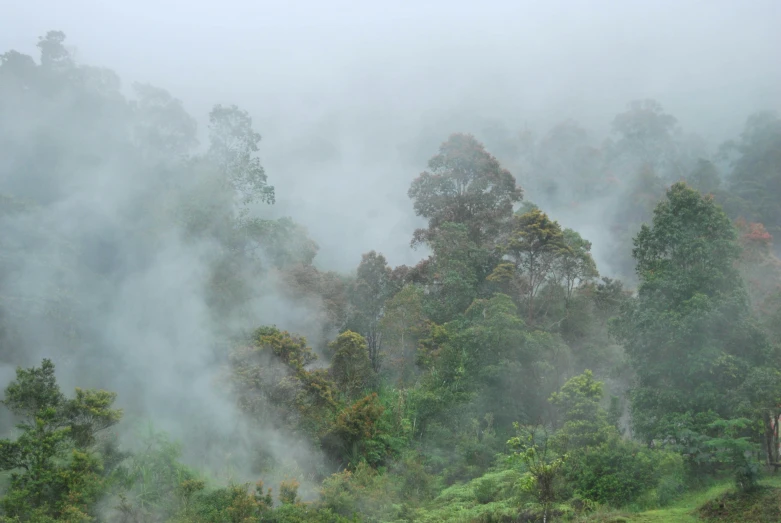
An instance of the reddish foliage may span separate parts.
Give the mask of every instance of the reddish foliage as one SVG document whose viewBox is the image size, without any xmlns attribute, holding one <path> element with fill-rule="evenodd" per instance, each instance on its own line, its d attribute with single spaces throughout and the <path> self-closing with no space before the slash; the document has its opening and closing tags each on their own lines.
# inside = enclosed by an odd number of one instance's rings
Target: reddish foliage
<svg viewBox="0 0 781 523">
<path fill-rule="evenodd" d="M 765 228 L 763 224 L 759 223 L 751 223 L 749 226 L 749 231 L 744 235 L 746 239 L 754 241 L 758 241 L 764 243 L 770 243 L 772 240 L 772 236 Z"/>
<path fill-rule="evenodd" d="M 736 221 L 736 225 L 740 233 L 740 241 L 744 249 L 755 251 L 763 251 L 769 248 L 772 242 L 772 235 L 766 229 L 762 223 L 747 222 L 744 218 L 740 218 Z"/>
</svg>

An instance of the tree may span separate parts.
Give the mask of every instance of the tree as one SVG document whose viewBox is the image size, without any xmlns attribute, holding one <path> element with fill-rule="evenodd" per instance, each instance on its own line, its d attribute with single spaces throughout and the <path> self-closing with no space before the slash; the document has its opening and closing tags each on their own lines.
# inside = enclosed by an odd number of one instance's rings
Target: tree
<svg viewBox="0 0 781 523">
<path fill-rule="evenodd" d="M 524 181 L 528 184 L 533 181 L 539 184 L 544 184 L 548 187 L 547 196 L 555 197 L 555 201 L 564 204 L 586 200 L 597 196 L 601 190 L 600 179 L 603 175 L 603 159 L 601 150 L 592 145 L 588 132 L 573 120 L 567 120 L 554 126 L 540 142 L 534 164 L 534 180 Z M 552 204 L 550 198 L 547 204 Z"/>
<path fill-rule="evenodd" d="M 413 181 L 408 193 L 413 202 L 416 214 L 428 219 L 428 229 L 419 229 L 414 233 L 413 245 L 431 241 L 441 226 L 447 222 L 463 224 L 468 228 L 469 238 L 479 246 L 495 241 L 505 221 L 511 217 L 513 204 L 521 200 L 523 195 L 522 189 L 516 185 L 515 178 L 470 134 L 453 134 L 440 146 L 439 153 L 429 160 L 429 169 Z"/>
<path fill-rule="evenodd" d="M 111 408 L 116 395 L 105 391 L 85 390 L 77 389 L 76 399 L 68 399 L 61 393 L 54 374 L 54 364 L 45 358 L 40 367 L 27 369 L 17 368 L 15 380 L 6 388 L 2 403 L 21 420 L 16 427 L 22 432 L 16 440 L 0 439 L 0 470 L 11 471 L 10 487 L 1 503 L 6 514 L 12 517 L 29 518 L 32 514 L 56 518 L 68 513 L 86 515 L 88 504 L 96 500 L 102 490 L 100 474 L 102 466 L 100 460 L 89 453 L 99 433 L 112 426 L 121 419 L 122 411 Z"/>
<path fill-rule="evenodd" d="M 662 105 L 653 99 L 632 101 L 628 106 L 627 111 L 616 116 L 612 123 L 612 129 L 620 138 L 612 154 L 614 161 L 620 160 L 629 162 L 632 171 L 642 165 L 646 165 L 661 173 L 664 177 L 671 178 L 681 174 L 678 159 L 679 154 L 678 147 L 674 139 L 674 134 L 677 124 L 676 118 L 664 112 Z"/>
<path fill-rule="evenodd" d="M 259 159 L 255 156 L 261 137 L 252 127 L 252 119 L 248 113 L 234 105 L 226 107 L 217 104 L 209 114 L 209 130 L 210 138 L 209 157 L 221 170 L 227 181 L 246 204 L 258 199 L 269 204 L 274 202 L 274 187 L 267 185 L 267 177 Z"/>
<path fill-rule="evenodd" d="M 237 348 L 230 354 L 230 373 L 228 378 L 242 410 L 260 421 L 268 421 L 293 430 L 300 430 L 312 437 L 323 436 L 338 408 L 338 400 L 335 385 L 326 369 L 306 369 L 318 359 L 305 339 L 272 326 L 264 326 L 256 330 L 248 341 Z"/>
<path fill-rule="evenodd" d="M 738 267 L 747 289 L 753 312 L 764 328 L 770 339 L 775 342 L 781 341 L 781 331 L 777 322 L 781 309 L 781 260 L 775 256 L 773 249 L 773 239 L 762 223 L 749 223 L 742 219 L 738 219 L 735 224 L 739 232 L 739 243 L 742 250 Z"/>
<path fill-rule="evenodd" d="M 572 298 L 575 288 L 583 282 L 591 280 L 599 276 L 595 263 L 591 255 L 591 242 L 584 239 L 575 231 L 569 228 L 563 230 L 563 243 L 567 248 L 560 250 L 560 256 L 556 259 L 555 270 L 559 279 L 563 282 L 566 293 L 566 302 L 568 307 Z"/>
<path fill-rule="evenodd" d="M 679 307 L 697 294 L 703 294 L 713 299 L 720 293 L 741 293 L 743 289 L 736 267 L 740 252 L 735 229 L 722 209 L 715 204 L 712 197 L 702 195 L 680 182 L 675 184 L 667 191 L 666 200 L 659 203 L 654 211 L 653 226 L 643 225 L 634 242 L 633 256 L 637 262 L 636 271 L 642 282 L 639 291 L 640 298 L 653 295 L 658 296 L 674 307 Z"/>
<path fill-rule="evenodd" d="M 433 254 L 426 267 L 426 277 L 427 291 L 424 302 L 424 307 L 428 316 L 437 323 L 443 323 L 451 320 L 463 312 L 477 296 L 480 284 L 493 267 L 496 258 L 492 252 L 478 246 L 469 236 L 468 227 L 463 224 L 448 222 L 441 226 L 431 243 Z"/>
<path fill-rule="evenodd" d="M 609 503 L 614 506 L 625 505 L 643 492 L 656 486 L 662 474 L 661 460 L 668 456 L 658 451 L 652 451 L 634 441 L 622 438 L 616 426 L 600 403 L 603 398 L 603 383 L 594 379 L 592 372 L 587 369 L 583 374 L 570 378 L 559 391 L 551 396 L 550 401 L 557 407 L 564 422 L 560 430 L 554 437 L 554 446 L 561 452 L 566 451 L 569 458 L 563 468 L 564 476 L 581 497 L 601 503 Z"/>
<path fill-rule="evenodd" d="M 735 229 L 722 209 L 714 203 L 712 197 L 702 195 L 679 181 L 668 190 L 666 199 L 656 207 L 652 226 L 644 225 L 634 241 L 633 256 L 637 262 L 637 273 L 640 280 L 637 297 L 626 303 L 612 330 L 624 346 L 637 380 L 630 396 L 635 432 L 647 440 L 673 438 L 673 432 L 680 433 L 681 419 L 693 420 L 688 426 L 690 430 L 705 430 L 708 420 L 703 417 L 708 411 L 727 419 L 733 414 L 735 405 L 727 399 L 745 379 L 747 367 L 766 365 L 773 356 L 763 334 L 751 320 L 746 294 L 736 266 L 740 252 Z M 700 422 L 695 421 L 696 413 L 702 414 Z"/>
<path fill-rule="evenodd" d="M 717 168 L 711 161 L 703 159 L 699 159 L 696 166 L 687 177 L 687 183 L 696 190 L 704 194 L 715 193 L 720 189 L 721 183 L 721 178 Z"/>
<path fill-rule="evenodd" d="M 382 333 L 379 327 L 383 314 L 386 300 L 396 293 L 397 284 L 392 278 L 392 272 L 384 256 L 372 251 L 363 255 L 357 270 L 356 278 L 350 291 L 351 313 L 346 327 L 364 336 L 368 346 L 370 360 L 376 373 L 380 370 L 381 362 L 380 354 L 382 343 Z"/>
<path fill-rule="evenodd" d="M 134 130 L 135 139 L 143 150 L 152 151 L 165 160 L 179 160 L 189 153 L 191 149 L 197 145 L 197 122 L 185 110 L 181 101 L 173 97 L 165 90 L 146 84 L 135 83 L 133 87 L 138 99 L 135 105 L 137 113 L 138 122 Z"/>
<path fill-rule="evenodd" d="M 611 262 L 612 267 L 617 270 L 622 277 L 631 280 L 634 276 L 634 261 L 631 256 L 632 240 L 639 231 L 642 224 L 651 220 L 653 216 L 653 210 L 665 194 L 665 184 L 652 167 L 646 165 L 641 167 L 630 180 L 628 186 L 621 196 L 612 220 L 612 229 L 614 258 Z"/>
<path fill-rule="evenodd" d="M 510 268 L 523 277 L 527 304 L 528 317 L 530 322 L 534 322 L 534 299 L 540 288 L 553 272 L 556 263 L 568 250 L 564 235 L 558 222 L 550 220 L 547 215 L 538 209 L 514 217 L 506 252 L 512 264 L 500 264 L 488 278 L 496 281 L 511 275 Z"/>
<path fill-rule="evenodd" d="M 560 410 L 564 422 L 561 430 L 557 437 L 562 440 L 562 447 L 575 449 L 583 447 L 595 446 L 605 442 L 613 433 L 617 434 L 616 428 L 608 422 L 607 412 L 600 406 L 603 395 L 603 383 L 594 379 L 591 370 L 586 370 L 583 374 L 570 378 L 562 387 L 560 391 L 553 394 L 549 400 Z"/>
<path fill-rule="evenodd" d="M 410 368 L 414 361 L 414 353 L 419 341 L 427 330 L 428 324 L 424 312 L 424 298 L 422 289 L 414 284 L 407 284 L 391 298 L 386 302 L 384 314 L 380 324 L 384 346 L 385 355 L 396 368 L 400 368 L 399 373 L 402 382 L 409 378 Z"/>
<path fill-rule="evenodd" d="M 378 398 L 376 392 L 356 401 L 351 405 L 340 412 L 329 432 L 323 439 L 324 446 L 342 459 L 350 469 L 355 469 L 361 461 L 365 461 L 372 465 L 378 465 L 384 457 L 384 445 L 376 440 L 382 433 L 378 423 L 385 410 Z"/>
<path fill-rule="evenodd" d="M 547 523 L 551 507 L 558 497 L 556 485 L 568 457 L 566 454 L 558 454 L 552 448 L 550 435 L 544 427 L 524 427 L 516 422 L 515 427 L 518 435 L 510 439 L 506 444 L 515 450 L 510 459 L 514 461 L 521 461 L 525 466 L 527 474 L 521 485 L 522 489 L 532 495 L 542 507 L 542 522 Z"/>
<path fill-rule="evenodd" d="M 374 374 L 369 357 L 366 340 L 361 335 L 351 331 L 347 331 L 340 334 L 329 346 L 333 353 L 330 370 L 338 389 L 344 392 L 347 398 L 354 399 L 370 385 Z"/>
<path fill-rule="evenodd" d="M 46 69 L 54 71 L 67 69 L 73 66 L 73 60 L 69 51 L 65 48 L 64 43 L 66 36 L 62 31 L 48 31 L 44 37 L 40 37 L 37 46 L 40 50 L 41 54 L 41 65 Z"/>
<path fill-rule="evenodd" d="M 761 425 L 763 430 L 762 447 L 765 454 L 767 464 L 778 464 L 781 460 L 779 454 L 781 431 L 779 431 L 779 420 L 781 420 L 781 373 L 776 368 L 764 367 L 758 367 L 750 370 L 745 380 L 734 397 L 737 407 L 738 414 L 753 420 L 761 420 Z"/>
<path fill-rule="evenodd" d="M 276 220 L 248 219 L 242 221 L 238 231 L 244 238 L 242 245 L 244 252 L 248 253 L 252 252 L 258 254 L 261 260 L 267 264 L 278 269 L 282 269 L 300 265 L 306 266 L 311 265 L 319 249 L 318 245 L 309 237 L 307 229 L 288 217 L 284 217 Z"/>
<path fill-rule="evenodd" d="M 763 223 L 770 233 L 777 237 L 781 229 L 781 176 L 781 118 L 774 112 L 767 111 L 754 114 L 748 118 L 739 140 L 728 142 L 722 146 L 722 153 L 726 156 L 733 155 L 732 170 L 729 176 L 730 192 L 739 199 L 734 213 L 750 221 Z"/>
<path fill-rule="evenodd" d="M 319 332 L 314 331 L 318 338 L 318 346 L 324 347 L 325 341 L 345 328 L 350 315 L 349 292 L 349 280 L 342 275 L 332 271 L 324 272 L 309 264 L 297 264 L 283 269 L 273 274 L 282 283 L 281 290 L 285 296 L 298 303 L 318 304 L 311 312 L 311 323 L 320 327 Z M 269 247 L 273 249 L 273 242 Z"/>
</svg>

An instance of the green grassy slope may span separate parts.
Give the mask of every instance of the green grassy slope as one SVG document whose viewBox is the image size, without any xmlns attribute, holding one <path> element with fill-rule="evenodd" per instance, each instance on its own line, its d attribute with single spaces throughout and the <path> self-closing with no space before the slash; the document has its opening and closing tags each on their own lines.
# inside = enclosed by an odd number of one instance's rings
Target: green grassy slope
<svg viewBox="0 0 781 523">
<path fill-rule="evenodd" d="M 591 523 L 700 523 L 704 522 L 721 523 L 766 523 L 781 522 L 781 475 L 768 477 L 761 482 L 762 487 L 757 493 L 747 496 L 738 496 L 733 493 L 731 483 L 721 483 L 707 489 L 687 494 L 669 507 L 632 514 L 615 512 L 598 514 L 593 514 L 584 521 Z"/>
</svg>

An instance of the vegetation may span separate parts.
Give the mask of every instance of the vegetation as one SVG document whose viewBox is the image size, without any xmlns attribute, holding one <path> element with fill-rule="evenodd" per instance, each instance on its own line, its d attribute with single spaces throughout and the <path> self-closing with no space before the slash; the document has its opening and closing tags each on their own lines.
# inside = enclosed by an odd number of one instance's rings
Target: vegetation
<svg viewBox="0 0 781 523">
<path fill-rule="evenodd" d="M 0 141 L 4 155 L 0 192 L 0 363 L 17 368 L 4 390 L 0 448 L 0 523 L 167 522 L 213 523 L 535 521 L 781 521 L 781 485 L 768 473 L 779 467 L 779 422 L 781 418 L 781 267 L 772 239 L 781 227 L 781 120 L 771 112 L 751 115 L 741 136 L 706 158 L 694 155 L 676 132 L 678 121 L 653 100 L 634 102 L 612 122 L 615 139 L 598 148 L 574 121 L 558 125 L 543 140 L 517 148 L 505 163 L 528 161 L 530 177 L 578 187 L 585 203 L 614 199 L 605 247 L 617 261 L 618 278 L 601 276 L 589 240 L 528 201 L 512 172 L 472 134 L 451 134 L 410 185 L 411 208 L 427 225 L 411 233 L 411 245 L 427 247 L 429 255 L 415 266 L 392 267 L 381 252 L 366 252 L 351 275 L 316 268 L 317 245 L 292 218 L 266 219 L 263 211 L 278 198 L 258 157 L 260 137 L 248 112 L 232 105 L 212 108 L 206 147 L 197 149 L 197 123 L 169 93 L 149 85 L 135 85 L 135 98 L 126 99 L 113 72 L 76 63 L 64 44 L 65 35 L 53 30 L 39 40 L 40 60 L 11 50 L 0 57 Z M 157 430 L 132 433 L 145 416 L 164 426 L 161 402 L 189 423 L 178 438 Z M 72 218 L 95 227 L 87 231 L 68 224 L 81 198 L 106 200 L 116 214 Z M 273 325 L 262 301 L 289 312 L 301 330 Z M 170 301 L 156 309 L 144 289 L 171 286 Z M 101 385 L 64 394 L 57 380 Z"/>
</svg>

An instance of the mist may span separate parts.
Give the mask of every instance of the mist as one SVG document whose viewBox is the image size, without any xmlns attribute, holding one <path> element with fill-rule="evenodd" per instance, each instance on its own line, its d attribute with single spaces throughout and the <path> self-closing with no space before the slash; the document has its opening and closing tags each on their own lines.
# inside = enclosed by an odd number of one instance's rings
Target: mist
<svg viewBox="0 0 781 523">
<path fill-rule="evenodd" d="M 410 211 L 406 192 L 410 179 L 419 173 L 433 148 L 454 130 L 474 133 L 479 140 L 488 122 L 501 123 L 513 132 L 527 127 L 542 133 L 557 122 L 571 117 L 600 136 L 608 134 L 610 119 L 632 99 L 658 99 L 686 130 L 716 144 L 736 134 L 748 113 L 781 105 L 778 25 L 781 9 L 777 2 L 596 2 L 586 6 L 576 2 L 489 2 L 481 4 L 433 1 L 413 4 L 364 5 L 356 2 L 319 3 L 315 2 L 145 2 L 101 4 L 76 0 L 66 4 L 36 0 L 6 7 L 0 46 L 29 52 L 36 36 L 54 27 L 66 32 L 80 62 L 114 68 L 126 82 L 139 81 L 161 86 L 182 99 L 187 110 L 202 120 L 213 103 L 235 103 L 249 111 L 262 135 L 261 158 L 280 196 L 270 213 L 293 216 L 309 229 L 321 247 L 317 264 L 327 269 L 350 270 L 362 254 L 380 244 L 392 264 L 413 263 L 421 257 L 407 248 L 409 232 L 419 225 Z"/>
<path fill-rule="evenodd" d="M 54 358 L 63 388 L 100 387 L 116 391 L 134 429 L 148 419 L 184 443 L 184 459 L 227 480 L 227 467 L 242 480 L 256 480 L 258 447 L 280 464 L 273 478 L 324 469 L 322 451 L 289 427 L 249 419 L 237 406 L 225 381 L 225 344 L 242 345 L 254 328 L 268 324 L 305 336 L 324 369 L 330 361 L 328 346 L 345 324 L 335 288 L 349 288 L 364 252 L 381 251 L 390 266 L 414 266 L 431 254 L 430 246 L 411 247 L 412 232 L 428 223 L 414 211 L 407 191 L 440 145 L 453 132 L 471 133 L 514 175 L 529 201 L 588 240 L 601 276 L 621 277 L 634 284 L 624 262 L 614 254 L 627 243 L 610 229 L 629 189 L 628 176 L 619 190 L 583 200 L 566 179 L 539 179 L 539 166 L 522 148 L 544 144 L 552 128 L 570 120 L 577 122 L 589 147 L 608 149 L 618 138 L 611 124 L 632 100 L 655 100 L 677 119 L 674 136 L 687 147 L 685 166 L 663 180 L 667 184 L 689 174 L 698 159 L 715 159 L 718 145 L 741 134 L 748 115 L 761 110 L 781 110 L 781 3 L 773 1 L 607 2 L 421 2 L 398 5 L 351 2 L 106 2 L 33 0 L 5 5 L 0 23 L 0 48 L 39 57 L 35 38 L 59 29 L 76 64 L 111 69 L 121 80 L 120 92 L 130 101 L 139 98 L 133 83 L 150 84 L 170 92 L 172 117 L 194 132 L 182 139 L 181 156 L 193 155 L 186 167 L 166 165 L 166 156 L 143 158 L 122 143 L 139 131 L 111 127 L 135 106 L 113 98 L 82 120 L 76 104 L 16 108 L 14 100 L 2 101 L 0 153 L 1 192 L 44 203 L 33 215 L 11 211 L 2 216 L 4 245 L 13 251 L 1 288 L 17 305 L 3 313 L 14 326 L 0 361 L 0 387 L 12 381 L 14 367 Z M 216 103 L 245 109 L 261 139 L 257 156 L 274 191 L 273 206 L 259 198 L 239 211 L 230 192 L 209 174 L 210 135 L 209 114 Z M 231 265 L 229 255 L 248 248 L 230 235 L 230 220 L 274 220 L 291 216 L 316 244 L 317 292 L 303 292 L 296 283 L 315 277 L 273 266 L 273 248 L 261 244 L 253 261 Z M 22 170 L 25 147 L 33 152 L 46 125 L 53 129 L 48 146 L 62 153 L 55 165 Z M 193 224 L 214 208 L 207 234 L 193 231 Z M 100 133 L 113 148 L 92 150 Z M 95 162 L 82 170 L 81 146 Z M 315 483 L 303 485 L 305 498 L 314 499 Z M 230 296 L 237 304 L 223 304 L 214 288 Z M 131 449 L 134 437 L 129 428 L 122 436 Z"/>
</svg>

